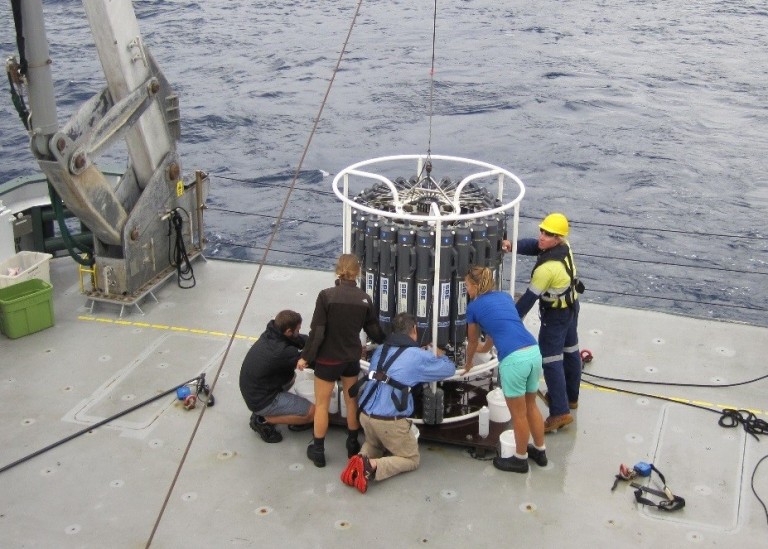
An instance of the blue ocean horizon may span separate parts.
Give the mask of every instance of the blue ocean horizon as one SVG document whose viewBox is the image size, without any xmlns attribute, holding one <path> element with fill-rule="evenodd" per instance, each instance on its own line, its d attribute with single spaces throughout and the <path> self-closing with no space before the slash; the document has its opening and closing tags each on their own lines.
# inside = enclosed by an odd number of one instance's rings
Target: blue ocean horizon
<svg viewBox="0 0 768 549">
<path fill-rule="evenodd" d="M 291 185 L 331 78 L 333 85 L 303 162 L 268 262 L 329 270 L 341 244 L 341 205 L 331 191 L 331 178 L 346 166 L 374 156 L 428 153 L 472 158 L 504 167 L 519 176 L 527 187 L 521 210 L 521 236 L 535 236 L 539 219 L 551 211 L 563 211 L 572 221 L 571 239 L 589 301 L 768 325 L 768 243 L 765 220 L 768 204 L 768 7 L 735 1 L 589 2 L 538 1 L 509 5 L 488 0 L 440 3 L 435 17 L 433 3 L 363 2 L 338 72 L 333 71 L 358 2 L 213 1 L 200 3 L 167 0 L 134 2 L 144 40 L 181 98 L 182 134 L 179 149 L 185 171 L 205 170 L 212 180 L 206 215 L 209 256 L 259 261 Z M 81 3 L 74 0 L 44 1 L 60 124 L 105 84 Z M 39 172 L 8 93 L 0 104 L 0 182 Z M 0 8 L 0 47 L 5 58 L 17 52 L 10 3 Z M 125 165 L 124 151 L 114 149 L 99 160 L 105 165 Z M 524 285 L 531 264 L 520 259 L 516 286 Z M 432 22 L 436 20 L 433 79 Z"/>
</svg>

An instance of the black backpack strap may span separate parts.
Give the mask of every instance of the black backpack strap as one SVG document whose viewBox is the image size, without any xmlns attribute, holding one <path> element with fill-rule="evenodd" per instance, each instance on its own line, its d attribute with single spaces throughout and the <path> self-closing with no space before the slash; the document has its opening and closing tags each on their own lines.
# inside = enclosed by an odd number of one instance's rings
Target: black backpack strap
<svg viewBox="0 0 768 549">
<path fill-rule="evenodd" d="M 399 390 L 403 393 L 402 397 L 398 399 L 393 391 L 392 399 L 398 411 L 403 411 L 407 406 L 407 398 L 410 391 L 410 387 L 401 383 L 387 375 L 387 371 L 398 357 L 404 352 L 407 347 L 399 347 L 391 356 L 387 356 L 391 347 L 385 344 L 382 349 L 380 356 L 375 368 L 369 369 L 368 375 L 357 382 L 354 386 L 361 386 L 369 380 L 379 383 L 383 382 Z M 359 403 L 358 408 L 361 412 L 365 405 L 377 389 L 373 388 L 366 396 L 363 401 Z M 353 395 L 350 389 L 350 395 L 355 396 L 357 392 Z"/>
<path fill-rule="evenodd" d="M 369 368 L 369 374 L 361 378 L 351 387 L 349 391 L 349 395 L 354 398 L 358 395 L 359 391 L 364 384 L 370 379 L 370 374 L 378 369 L 389 350 L 391 346 L 384 344 L 382 348 L 382 352 L 379 356 L 379 360 L 376 366 Z"/>
<path fill-rule="evenodd" d="M 685 502 L 684 498 L 673 494 L 667 486 L 664 475 L 652 464 L 650 464 L 651 469 L 657 473 L 663 484 L 663 490 L 658 490 L 632 482 L 630 486 L 636 489 L 634 493 L 636 501 L 641 504 L 655 507 L 663 511 L 673 511 L 681 509 L 685 506 Z M 643 496 L 644 492 L 664 499 L 656 503 Z"/>
</svg>

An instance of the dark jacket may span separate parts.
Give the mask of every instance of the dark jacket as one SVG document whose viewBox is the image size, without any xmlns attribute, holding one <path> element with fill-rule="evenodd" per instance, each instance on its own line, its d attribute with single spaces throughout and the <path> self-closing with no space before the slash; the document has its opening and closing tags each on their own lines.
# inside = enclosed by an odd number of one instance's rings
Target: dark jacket
<svg viewBox="0 0 768 549">
<path fill-rule="evenodd" d="M 288 338 L 277 329 L 272 319 L 264 332 L 249 350 L 244 359 L 241 369 L 239 383 L 241 393 L 249 409 L 254 412 L 264 408 L 273 401 L 277 394 L 283 391 L 293 378 L 296 364 L 300 356 L 300 352 L 306 342 L 307 336 L 301 335 L 295 338 Z"/>
<path fill-rule="evenodd" d="M 364 330 L 373 341 L 380 343 L 384 341 L 385 336 L 376 317 L 371 299 L 366 292 L 356 286 L 354 281 L 337 279 L 335 286 L 321 291 L 318 296 L 310 327 L 309 339 L 302 353 L 302 357 L 310 364 L 318 359 L 339 363 L 355 361 L 361 359 L 362 347 L 359 331 Z"/>
</svg>

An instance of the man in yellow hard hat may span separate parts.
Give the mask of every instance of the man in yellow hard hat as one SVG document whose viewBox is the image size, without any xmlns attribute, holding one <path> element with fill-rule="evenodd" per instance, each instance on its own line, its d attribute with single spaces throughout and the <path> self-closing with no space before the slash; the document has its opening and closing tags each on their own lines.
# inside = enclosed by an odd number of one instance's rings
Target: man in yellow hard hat
<svg viewBox="0 0 768 549">
<path fill-rule="evenodd" d="M 561 213 L 551 213 L 545 217 L 539 226 L 540 232 L 538 239 L 528 238 L 518 240 L 517 252 L 522 255 L 538 256 L 531 273 L 531 280 L 524 294 L 517 300 L 516 307 L 522 319 L 527 314 L 535 303 L 539 302 L 541 322 L 538 340 L 543 359 L 543 372 L 548 392 L 546 396 L 549 406 L 549 416 L 545 421 L 545 432 L 550 432 L 574 422 L 570 410 L 577 408 L 582 368 L 577 332 L 579 308 L 578 296 L 585 289 L 576 276 L 576 268 L 572 252 L 566 238 L 570 232 L 567 217 Z M 505 251 L 511 251 L 511 243 L 505 239 L 501 245 Z"/>
</svg>

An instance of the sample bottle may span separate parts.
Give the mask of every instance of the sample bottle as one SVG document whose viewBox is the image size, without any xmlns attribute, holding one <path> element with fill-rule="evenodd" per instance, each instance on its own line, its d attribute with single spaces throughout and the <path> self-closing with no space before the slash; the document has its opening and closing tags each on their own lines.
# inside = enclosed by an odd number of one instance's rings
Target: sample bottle
<svg viewBox="0 0 768 549">
<path fill-rule="evenodd" d="M 485 438 L 488 436 L 489 432 L 490 412 L 487 406 L 483 405 L 479 412 L 479 433 L 478 433 L 481 438 Z"/>
</svg>

